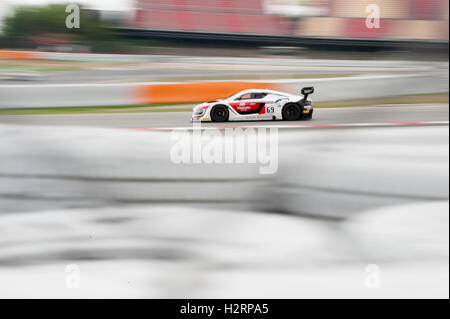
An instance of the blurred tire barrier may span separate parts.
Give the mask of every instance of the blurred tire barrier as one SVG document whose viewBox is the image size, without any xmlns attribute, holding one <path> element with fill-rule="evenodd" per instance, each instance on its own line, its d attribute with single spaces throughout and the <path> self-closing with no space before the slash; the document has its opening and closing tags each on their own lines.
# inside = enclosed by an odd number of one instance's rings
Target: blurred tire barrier
<svg viewBox="0 0 450 319">
<path fill-rule="evenodd" d="M 375 209 L 354 217 L 347 222 L 344 228 L 349 232 L 350 238 L 355 238 L 359 249 L 365 252 L 365 258 L 388 261 L 411 260 L 432 260 L 442 262 L 448 266 L 449 246 L 449 205 L 448 201 L 441 201 L 425 202 Z"/>
<path fill-rule="evenodd" d="M 0 297 L 44 298 L 103 297 L 202 298 L 251 297 L 270 298 L 345 297 L 410 297 L 423 298 L 448 296 L 448 127 L 368 128 L 287 132 L 280 136 L 280 171 L 269 180 L 263 179 L 252 165 L 171 164 L 169 155 L 172 142 L 167 132 L 147 132 L 115 129 L 0 125 L 0 190 Z M 82 289 L 67 289 L 64 270 L 68 264 L 78 265 L 82 271 Z M 240 210 L 256 199 L 255 195 L 262 195 L 264 209 L 291 213 L 294 217 Z M 373 265 L 381 270 L 382 289 L 366 289 L 367 267 Z M 341 218 L 361 213 L 343 222 L 335 223 L 330 217 Z M 317 218 L 298 218 L 294 215 L 309 215 Z M 228 209 L 219 209 L 221 203 L 229 204 Z"/>
<path fill-rule="evenodd" d="M 82 209 L 69 209 L 0 216 L 0 282 L 0 298 L 117 298 L 277 298 L 444 298 L 448 296 L 448 202 L 414 205 L 372 211 L 357 218 L 340 223 L 291 216 L 227 210 L 155 205 Z M 68 265 L 77 265 L 81 271 L 81 289 L 68 289 L 64 284 L 67 277 L 64 271 Z M 380 289 L 367 289 L 368 266 L 378 269 Z"/>
<path fill-rule="evenodd" d="M 258 166 L 254 164 L 176 164 L 171 161 L 170 152 L 174 143 L 167 132 L 142 132 L 126 130 L 86 128 L 15 126 L 5 125 L 0 127 L 2 156 L 0 156 L 0 212 L 21 211 L 67 207 L 87 207 L 109 205 L 176 203 L 184 205 L 191 203 L 216 205 L 223 204 L 246 206 L 251 200 L 258 178 Z"/>
<path fill-rule="evenodd" d="M 265 88 L 283 91 L 294 94 L 299 94 L 301 87 L 313 85 L 316 89 L 313 101 L 327 101 L 377 97 L 412 94 L 448 92 L 448 82 L 435 74 L 422 74 L 361 76 L 337 78 L 266 81 L 221 81 L 178 83 L 150 83 L 138 84 L 134 83 L 116 84 L 64 84 L 4 85 L 0 86 L 0 108 L 10 109 L 17 108 L 74 107 L 151 104 L 164 103 L 201 102 L 224 98 L 238 91 L 253 88 Z"/>
<path fill-rule="evenodd" d="M 169 203 L 250 206 L 258 209 L 328 218 L 345 218 L 360 212 L 378 207 L 419 202 L 448 200 L 449 187 L 448 142 L 448 127 L 363 128 L 302 131 L 294 133 L 284 132 L 280 137 L 277 174 L 271 175 L 259 175 L 259 164 L 174 164 L 170 156 L 174 142 L 168 132 L 131 131 L 114 129 L 0 125 L 2 155 L 0 159 L 0 212 L 28 210 L 38 208 L 81 207 L 103 205 Z"/>
<path fill-rule="evenodd" d="M 285 139 L 280 147 L 285 153 L 280 154 L 280 169 L 275 182 L 269 192 L 261 194 L 266 200 L 264 206 L 270 211 L 276 211 L 320 217 L 342 219 L 361 212 L 379 207 L 424 202 L 449 201 L 448 126 L 440 127 L 411 127 L 399 129 L 387 128 L 375 128 L 324 131 L 320 134 L 292 134 L 290 141 Z"/>
</svg>

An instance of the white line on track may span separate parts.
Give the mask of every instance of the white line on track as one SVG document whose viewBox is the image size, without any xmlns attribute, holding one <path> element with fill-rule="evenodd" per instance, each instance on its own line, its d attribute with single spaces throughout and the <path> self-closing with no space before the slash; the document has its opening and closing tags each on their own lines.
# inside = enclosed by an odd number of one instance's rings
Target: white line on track
<svg viewBox="0 0 450 319">
<path fill-rule="evenodd" d="M 353 123 L 331 124 L 299 124 L 277 125 L 231 125 L 221 126 L 223 125 L 215 126 L 204 126 L 200 127 L 196 126 L 176 127 L 148 128 L 132 128 L 132 130 L 152 131 L 155 130 L 189 130 L 202 129 L 206 130 L 211 129 L 222 129 L 231 128 L 235 129 L 258 128 L 278 128 L 282 129 L 286 128 L 290 129 L 295 128 L 322 128 L 345 127 L 362 127 L 385 126 L 397 126 L 420 125 L 448 125 L 450 121 L 429 121 L 427 122 L 391 122 L 369 123 Z"/>
</svg>

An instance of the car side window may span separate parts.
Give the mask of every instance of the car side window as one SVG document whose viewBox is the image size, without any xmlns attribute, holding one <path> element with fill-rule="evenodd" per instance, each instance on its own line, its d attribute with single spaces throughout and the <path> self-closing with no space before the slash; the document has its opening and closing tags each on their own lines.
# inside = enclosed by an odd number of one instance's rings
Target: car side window
<svg viewBox="0 0 450 319">
<path fill-rule="evenodd" d="M 245 94 L 239 97 L 237 100 L 243 100 L 252 99 L 252 94 L 250 93 L 246 93 L 248 94 Z"/>
<path fill-rule="evenodd" d="M 262 99 L 268 94 L 266 93 L 253 93 L 252 95 L 252 99 Z"/>
</svg>

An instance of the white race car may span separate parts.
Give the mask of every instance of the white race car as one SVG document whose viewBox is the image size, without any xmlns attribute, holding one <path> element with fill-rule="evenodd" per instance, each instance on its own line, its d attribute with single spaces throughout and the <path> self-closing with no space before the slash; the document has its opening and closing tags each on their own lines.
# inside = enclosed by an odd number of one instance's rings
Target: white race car
<svg viewBox="0 0 450 319">
<path fill-rule="evenodd" d="M 218 122 L 233 121 L 268 120 L 291 120 L 311 119 L 313 111 L 312 103 L 307 97 L 314 92 L 314 87 L 304 87 L 301 91 L 302 96 L 294 95 L 272 90 L 262 89 L 248 89 L 235 94 L 225 99 L 202 103 L 194 107 L 192 117 L 192 121 Z"/>
</svg>

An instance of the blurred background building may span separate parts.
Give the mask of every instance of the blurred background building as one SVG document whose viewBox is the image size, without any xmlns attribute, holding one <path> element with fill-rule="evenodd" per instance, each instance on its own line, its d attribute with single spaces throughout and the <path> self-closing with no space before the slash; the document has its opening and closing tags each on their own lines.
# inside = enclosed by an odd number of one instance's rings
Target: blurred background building
<svg viewBox="0 0 450 319">
<path fill-rule="evenodd" d="M 356 1 L 348 0 L 332 0 L 327 2 L 327 16 L 304 18 L 296 26 L 295 34 L 301 36 L 341 37 L 348 38 L 369 38 L 392 39 L 448 40 L 448 8 L 449 2 L 444 0 L 383 0 L 379 1 L 365 0 Z M 367 28 L 365 22 L 367 16 L 366 7 L 371 4 L 375 4 L 379 6 L 380 10 L 380 28 Z"/>
<path fill-rule="evenodd" d="M 44 26 L 50 24 L 49 18 L 42 13 L 42 23 L 38 22 L 39 27 L 25 28 L 22 22 L 18 32 L 12 32 L 7 28 L 19 7 L 25 5 L 34 5 L 21 10 L 45 10 L 41 8 L 49 4 L 58 9 L 49 15 L 53 21 L 52 30 L 60 25 L 58 39 L 63 31 L 71 40 L 77 32 L 92 43 L 85 44 L 92 47 L 92 51 L 119 51 L 138 52 L 131 43 L 137 39 L 144 40 L 143 46 L 156 46 L 158 41 L 166 41 L 169 46 L 175 42 L 181 43 L 185 46 L 203 44 L 209 40 L 209 45 L 242 46 L 267 46 L 271 45 L 328 49 L 383 48 L 407 48 L 412 51 L 419 48 L 433 50 L 437 47 L 429 47 L 430 43 L 448 52 L 449 2 L 445 0 L 301 0 L 147 0 L 77 1 L 82 5 L 84 24 L 84 29 L 67 31 L 64 26 L 66 14 L 63 9 L 67 1 L 29 0 L 7 0 L 0 3 L 0 24 L 8 39 L 0 39 L 0 47 L 33 48 L 35 44 L 28 45 L 22 40 L 18 41 L 19 36 L 47 36 L 51 33 Z M 378 28 L 368 28 L 365 23 L 369 15 L 368 8 L 371 3 L 379 7 L 380 22 Z M 105 45 L 106 42 L 127 42 L 120 51 L 118 45 Z M 102 41 L 103 45 L 95 45 L 94 41 Z M 95 27 L 88 30 L 87 24 Z M 112 33 L 116 38 L 109 37 Z M 10 19 L 8 24 L 6 17 Z"/>
<path fill-rule="evenodd" d="M 378 1 L 368 0 L 357 1 L 351 0 L 311 0 L 307 1 L 255 0 L 137 0 L 135 16 L 131 26 L 144 29 L 210 32 L 243 33 L 288 35 L 304 37 L 361 38 L 396 39 L 448 40 L 448 0 L 382 0 Z M 368 14 L 365 10 L 369 4 L 376 4 L 380 9 L 380 28 L 367 28 L 365 21 Z"/>
<path fill-rule="evenodd" d="M 141 28 L 145 28 L 165 30 L 175 30 L 209 32 L 248 33 L 271 34 L 291 34 L 293 30 L 293 23 L 287 18 L 276 15 L 267 15 L 265 9 L 263 0 L 189 0 L 185 1 L 175 0 L 138 0 L 137 8 L 133 26 Z"/>
</svg>

